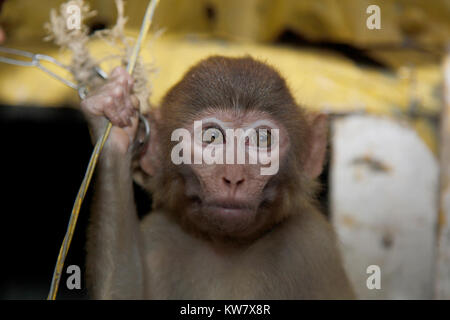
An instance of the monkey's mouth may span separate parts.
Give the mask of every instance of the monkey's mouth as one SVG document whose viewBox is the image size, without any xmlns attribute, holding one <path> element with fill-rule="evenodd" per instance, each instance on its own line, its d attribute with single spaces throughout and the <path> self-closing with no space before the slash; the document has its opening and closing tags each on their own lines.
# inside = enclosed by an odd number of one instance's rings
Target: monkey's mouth
<svg viewBox="0 0 450 320">
<path fill-rule="evenodd" d="M 251 203 L 240 201 L 229 199 L 231 200 L 213 200 L 205 201 L 200 198 L 196 196 L 193 199 L 197 206 L 204 212 L 209 214 L 216 215 L 231 217 L 239 217 L 246 216 L 255 212 L 257 207 Z"/>
<path fill-rule="evenodd" d="M 233 204 L 223 204 L 225 205 L 217 204 L 212 204 L 214 205 L 209 205 L 203 206 L 203 209 L 207 211 L 213 212 L 216 214 L 228 216 L 240 216 L 247 215 L 252 212 L 254 210 L 246 206 L 237 205 Z"/>
</svg>

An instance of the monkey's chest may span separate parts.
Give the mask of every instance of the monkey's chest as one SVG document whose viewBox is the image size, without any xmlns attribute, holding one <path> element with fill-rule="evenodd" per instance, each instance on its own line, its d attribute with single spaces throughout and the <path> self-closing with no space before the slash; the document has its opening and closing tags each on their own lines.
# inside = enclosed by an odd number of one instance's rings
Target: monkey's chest
<svg viewBox="0 0 450 320">
<path fill-rule="evenodd" d="M 278 278 L 279 273 L 260 263 L 260 260 L 240 259 L 234 256 L 217 256 L 207 251 L 191 249 L 171 248 L 155 248 L 146 255 L 148 269 L 147 286 L 150 290 L 150 299 L 259 299 L 266 298 L 271 295 L 279 296 L 279 292 L 274 292 L 274 287 L 285 287 L 282 283 L 283 279 Z"/>
<path fill-rule="evenodd" d="M 280 240 L 278 245 L 269 245 L 261 239 L 259 245 L 255 245 L 240 252 L 231 252 L 220 250 L 212 250 L 211 244 L 191 236 L 183 231 L 177 226 L 171 223 L 161 214 L 151 214 L 144 223 L 143 228 L 145 234 L 146 252 L 146 278 L 147 298 L 152 299 L 247 299 L 292 298 L 296 296 L 292 289 L 296 287 L 297 275 L 282 266 L 292 265 L 292 261 L 288 261 L 279 254 L 287 246 Z"/>
</svg>

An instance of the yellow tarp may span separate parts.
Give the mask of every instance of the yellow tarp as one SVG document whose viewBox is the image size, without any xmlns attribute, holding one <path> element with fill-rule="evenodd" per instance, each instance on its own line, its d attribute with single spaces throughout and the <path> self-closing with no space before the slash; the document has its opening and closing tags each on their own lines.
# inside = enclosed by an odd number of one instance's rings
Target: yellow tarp
<svg viewBox="0 0 450 320">
<path fill-rule="evenodd" d="M 450 38 L 450 0 L 275 0 L 162 0 L 159 5 L 154 22 L 155 28 L 164 28 L 170 33 L 202 32 L 217 36 L 259 41 L 270 41 L 276 38 L 285 30 L 290 30 L 310 40 L 317 41 L 330 41 L 350 44 L 360 47 L 372 48 L 377 45 L 400 46 L 408 40 L 426 49 L 444 48 Z M 42 26 L 48 19 L 49 9 L 58 7 L 64 0 L 14 0 L 5 2 L 0 19 L 8 28 L 9 33 L 15 38 L 43 37 L 44 33 Z M 113 0 L 88 0 L 92 7 L 98 11 L 97 17 L 92 19 L 92 24 L 103 24 L 107 26 L 114 23 L 116 12 Z M 132 28 L 139 28 L 147 2 L 142 0 L 127 0 L 125 10 L 129 17 L 128 26 Z M 381 30 L 370 30 L 366 28 L 366 21 L 369 16 L 366 12 L 367 7 L 373 4 L 379 5 L 381 16 Z"/>
<path fill-rule="evenodd" d="M 153 38 L 142 52 L 146 62 L 152 62 L 158 71 L 151 75 L 153 87 L 152 103 L 157 103 L 165 92 L 177 81 L 188 68 L 201 59 L 213 54 L 240 56 L 248 54 L 276 66 L 286 78 L 298 101 L 311 108 L 333 110 L 365 110 L 376 113 L 392 113 L 397 109 L 405 111 L 409 108 L 411 99 L 417 99 L 420 108 L 427 112 L 436 113 L 440 108 L 440 96 L 437 91 L 442 80 L 438 64 L 430 64 L 418 66 L 413 69 L 401 68 L 397 71 L 389 72 L 371 68 L 361 68 L 348 59 L 338 55 L 316 50 L 297 50 L 287 47 L 277 47 L 265 45 L 236 43 L 206 39 L 199 37 L 164 36 L 157 38 Z M 0 65 L 0 101 L 9 104 L 35 104 L 47 106 L 76 102 L 76 93 L 35 68 Z M 26 45 L 10 41 L 12 47 L 48 54 L 62 61 L 68 62 L 71 56 L 66 52 L 61 52 L 53 46 L 44 44 Z M 111 49 L 104 41 L 94 40 L 91 44 L 93 55 L 99 59 L 112 54 Z M 103 68 L 107 70 L 118 64 L 117 60 L 104 64 Z"/>
</svg>

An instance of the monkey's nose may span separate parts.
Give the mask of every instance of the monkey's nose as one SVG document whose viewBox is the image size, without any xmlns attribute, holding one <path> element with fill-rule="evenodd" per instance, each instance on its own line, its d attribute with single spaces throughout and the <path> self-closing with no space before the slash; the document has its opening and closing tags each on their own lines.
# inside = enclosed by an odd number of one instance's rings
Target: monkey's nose
<svg viewBox="0 0 450 320">
<path fill-rule="evenodd" d="M 224 177 L 222 178 L 225 184 L 226 185 L 232 187 L 232 186 L 236 186 L 236 187 L 240 185 L 244 182 L 245 179 L 242 177 L 243 178 L 229 177 Z"/>
<path fill-rule="evenodd" d="M 242 189 L 242 185 L 244 184 L 245 180 L 245 174 L 244 167 L 240 165 L 226 165 L 225 169 L 222 173 L 221 177 L 222 183 L 222 187 L 224 192 L 230 192 L 234 194 L 238 189 Z"/>
</svg>

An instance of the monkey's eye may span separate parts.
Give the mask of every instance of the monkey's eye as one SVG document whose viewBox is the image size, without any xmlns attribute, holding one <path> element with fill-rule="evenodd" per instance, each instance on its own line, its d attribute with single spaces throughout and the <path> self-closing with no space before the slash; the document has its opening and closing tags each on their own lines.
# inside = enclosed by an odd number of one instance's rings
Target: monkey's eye
<svg viewBox="0 0 450 320">
<path fill-rule="evenodd" d="M 270 130 L 266 128 L 261 128 L 257 130 L 257 147 L 260 148 L 270 148 L 272 144 L 272 138 Z"/>
<path fill-rule="evenodd" d="M 224 139 L 223 134 L 221 130 L 215 127 L 211 127 L 203 129 L 202 138 L 202 142 L 208 144 L 222 144 L 224 143 Z"/>
</svg>

